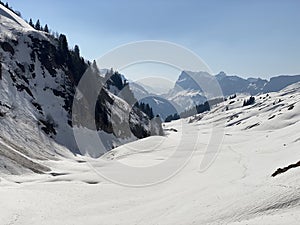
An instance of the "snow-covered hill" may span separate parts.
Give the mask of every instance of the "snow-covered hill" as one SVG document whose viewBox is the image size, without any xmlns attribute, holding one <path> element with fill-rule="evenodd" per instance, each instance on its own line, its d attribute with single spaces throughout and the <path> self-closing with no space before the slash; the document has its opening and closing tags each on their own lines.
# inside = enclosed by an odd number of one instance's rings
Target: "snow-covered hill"
<svg viewBox="0 0 300 225">
<path fill-rule="evenodd" d="M 75 85 L 87 66 L 86 62 L 75 52 L 68 49 L 66 37 L 62 35 L 56 38 L 44 32 L 35 30 L 19 17 L 0 4 L 0 128 L 0 153 L 0 173 L 6 173 L 19 174 L 31 171 L 41 173 L 51 170 L 44 165 L 44 160 L 51 159 L 57 159 L 63 156 L 68 157 L 72 154 L 80 153 L 74 138 L 72 123 L 72 104 L 75 91 Z M 159 127 L 159 124 L 151 123 L 145 114 L 139 111 L 131 110 L 131 106 L 123 99 L 115 96 L 112 90 L 117 90 L 119 86 L 115 81 L 109 80 L 109 84 L 104 84 L 101 94 L 98 99 L 95 115 L 100 138 L 105 139 L 105 148 L 99 152 L 104 152 L 122 144 L 151 135 L 155 135 L 153 126 Z M 118 136 L 118 130 L 114 130 L 113 124 L 122 122 L 130 112 L 131 113 L 130 126 L 133 130 L 122 137 Z M 95 75 L 101 80 L 101 71 L 97 70 Z M 111 111 L 118 109 L 113 119 Z"/>
<path fill-rule="evenodd" d="M 281 91 L 257 96 L 254 105 L 243 107 L 243 101 L 250 96 L 241 95 L 214 108 L 209 112 L 189 118 L 165 124 L 166 137 L 151 137 L 116 148 L 99 159 L 91 160 L 86 157 L 65 159 L 60 161 L 47 161 L 46 165 L 54 170 L 52 174 L 28 176 L 6 176 L 1 178 L 0 187 L 0 219 L 3 224 L 108 224 L 178 225 L 185 224 L 252 224 L 298 224 L 300 212 L 299 168 L 295 168 L 275 177 L 270 176 L 278 169 L 300 161 L 299 141 L 300 137 L 300 82 Z M 138 171 L 145 167 L 159 165 L 172 156 L 176 152 L 176 157 L 171 160 L 170 169 L 172 163 L 184 162 L 187 154 L 193 153 L 185 166 L 176 175 L 162 183 L 151 186 L 133 188 L 112 183 L 99 175 L 108 173 L 130 183 L 131 181 L 138 182 L 135 177 L 126 176 L 126 171 L 115 170 L 115 161 L 130 166 Z M 207 170 L 201 171 L 200 166 L 205 156 L 210 155 L 206 151 L 211 139 L 211 135 L 214 130 L 223 131 L 222 141 L 215 159 Z M 164 174 L 165 170 L 157 174 L 148 174 L 150 180 L 157 175 Z"/>
</svg>

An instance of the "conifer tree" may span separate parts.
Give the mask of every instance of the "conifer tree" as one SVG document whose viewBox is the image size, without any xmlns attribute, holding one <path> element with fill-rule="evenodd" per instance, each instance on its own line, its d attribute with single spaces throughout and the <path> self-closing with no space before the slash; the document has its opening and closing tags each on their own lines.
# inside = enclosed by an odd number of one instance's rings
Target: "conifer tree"
<svg viewBox="0 0 300 225">
<path fill-rule="evenodd" d="M 41 27 L 39 19 L 38 19 L 35 25 L 35 29 L 37 30 L 41 30 Z"/>
<path fill-rule="evenodd" d="M 79 58 L 80 58 L 80 52 L 78 44 L 77 46 L 76 44 L 74 48 L 75 56 Z"/>
<path fill-rule="evenodd" d="M 30 26 L 34 28 L 34 25 L 32 19 L 30 17 L 29 24 Z"/>
<path fill-rule="evenodd" d="M 49 29 L 47 23 L 44 28 L 44 31 L 47 33 L 49 33 Z"/>
</svg>

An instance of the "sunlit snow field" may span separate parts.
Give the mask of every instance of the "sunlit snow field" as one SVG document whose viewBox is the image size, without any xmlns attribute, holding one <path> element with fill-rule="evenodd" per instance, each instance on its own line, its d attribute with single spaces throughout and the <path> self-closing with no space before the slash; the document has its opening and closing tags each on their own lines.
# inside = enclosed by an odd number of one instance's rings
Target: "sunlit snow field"
<svg viewBox="0 0 300 225">
<path fill-rule="evenodd" d="M 233 103 L 226 102 L 217 106 L 210 112 L 196 118 L 189 118 L 165 124 L 166 137 L 151 137 L 128 144 L 115 149 L 98 159 L 93 160 L 85 156 L 70 156 L 53 161 L 46 161 L 42 163 L 53 170 L 49 173 L 41 175 L 3 176 L 0 183 L 0 218 L 1 224 L 99 224 L 107 225 L 114 224 L 152 224 L 175 225 L 206 224 L 298 224 L 300 220 L 300 168 L 295 168 L 275 177 L 270 177 L 278 168 L 287 166 L 300 160 L 299 144 L 300 140 L 300 94 L 299 82 L 278 93 L 273 93 L 256 96 L 256 102 L 253 106 L 242 107 L 244 96 L 238 96 Z M 176 151 L 189 154 L 193 150 L 193 155 L 184 168 L 171 178 L 159 184 L 142 187 L 133 187 L 115 184 L 103 178 L 99 172 L 113 169 L 112 162 L 117 161 L 137 169 L 162 163 Z M 200 172 L 200 165 L 211 137 L 212 127 L 224 128 L 223 141 L 215 160 L 207 170 Z M 188 131 L 188 135 L 183 135 L 181 130 Z M 193 140 L 197 139 L 196 146 L 192 146 Z M 185 149 L 177 149 L 180 144 Z"/>
</svg>

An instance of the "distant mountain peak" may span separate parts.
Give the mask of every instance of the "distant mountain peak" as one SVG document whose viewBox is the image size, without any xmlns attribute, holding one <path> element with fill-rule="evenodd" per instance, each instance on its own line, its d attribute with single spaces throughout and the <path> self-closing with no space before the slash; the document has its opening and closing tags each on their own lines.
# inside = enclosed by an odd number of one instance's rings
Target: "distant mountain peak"
<svg viewBox="0 0 300 225">
<path fill-rule="evenodd" d="M 221 71 L 215 76 L 220 78 L 224 78 L 228 75 L 223 71 Z"/>
<path fill-rule="evenodd" d="M 201 80 L 198 78 L 207 77 L 211 77 L 211 76 L 208 72 L 202 71 L 198 72 L 186 71 L 182 71 L 182 72 L 179 77 L 175 84 L 175 89 L 188 90 L 202 90 L 198 81 Z"/>
</svg>

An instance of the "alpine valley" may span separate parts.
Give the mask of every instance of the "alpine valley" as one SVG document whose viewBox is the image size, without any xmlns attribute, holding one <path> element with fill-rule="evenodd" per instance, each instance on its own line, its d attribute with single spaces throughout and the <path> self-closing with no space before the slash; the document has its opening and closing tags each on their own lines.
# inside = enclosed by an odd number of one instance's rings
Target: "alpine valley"
<svg viewBox="0 0 300 225">
<path fill-rule="evenodd" d="M 129 82 L 125 76 L 112 69 L 100 68 L 95 61 L 91 62 L 81 57 L 79 46 L 69 47 L 66 36 L 62 34 L 54 35 L 49 33 L 48 29 L 35 26 L 26 22 L 14 11 L 0 4 L 0 224 L 9 225 L 25 224 L 36 225 L 94 224 L 113 225 L 161 225 L 252 224 L 300 224 L 300 75 L 277 76 L 268 80 L 257 78 L 244 79 L 238 76 L 227 75 L 223 72 L 216 75 L 197 71 L 182 71 L 173 89 L 164 94 L 151 93 L 142 85 Z M 90 129 L 89 123 L 83 122 L 94 117 L 97 133 L 104 146 L 104 154 L 94 155 L 86 154 L 78 147 L 73 131 L 76 126 Z M 83 74 L 89 74 L 94 84 L 102 86 L 98 95 L 95 108 L 84 94 L 74 97 Z M 176 167 L 179 162 L 181 167 L 161 182 L 151 183 L 141 186 L 118 182 L 102 174 L 110 174 L 124 181 L 131 180 L 137 183 L 163 174 Z M 211 99 L 202 89 L 208 84 L 202 81 L 216 79 L 223 93 L 218 99 Z M 137 173 L 164 163 L 168 163 L 164 170 L 132 177 L 123 170 L 116 170 L 115 165 L 125 165 Z M 83 105 L 79 108 L 81 121 L 74 120 L 73 101 L 82 100 Z M 206 168 L 201 167 L 208 157 Z M 210 151 L 212 145 L 217 151 Z M 164 121 L 169 117 L 169 123 Z M 216 133 L 218 138 L 213 138 Z"/>
</svg>

